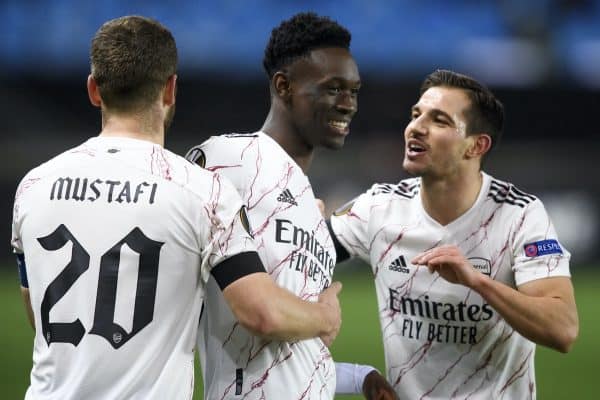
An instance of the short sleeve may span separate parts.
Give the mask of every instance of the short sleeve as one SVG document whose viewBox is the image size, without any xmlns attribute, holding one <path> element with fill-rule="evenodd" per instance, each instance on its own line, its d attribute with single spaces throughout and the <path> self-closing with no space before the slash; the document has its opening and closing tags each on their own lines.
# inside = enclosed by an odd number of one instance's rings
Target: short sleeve
<svg viewBox="0 0 600 400">
<path fill-rule="evenodd" d="M 21 227 L 23 211 L 23 203 L 22 205 L 23 196 L 22 196 L 26 189 L 33 184 L 37 180 L 31 180 L 26 177 L 20 183 L 17 189 L 14 202 L 13 209 L 12 229 L 11 236 L 11 245 L 15 254 L 23 254 L 23 247 L 21 235 Z"/>
<path fill-rule="evenodd" d="M 333 233 L 350 255 L 359 257 L 368 262 L 369 258 L 370 239 L 369 238 L 368 229 L 371 213 L 375 184 L 371 189 L 347 203 L 334 212 L 330 219 Z"/>
<path fill-rule="evenodd" d="M 213 174 L 213 181 L 209 201 L 205 204 L 201 213 L 201 223 L 208 224 L 208 229 L 201 229 L 199 234 L 202 247 L 202 277 L 206 282 L 212 268 L 221 262 L 237 254 L 256 250 L 252 237 L 252 233 L 241 198 L 230 182 L 218 174 Z"/>
<path fill-rule="evenodd" d="M 570 254 L 560 243 L 553 225 L 543 205 L 538 199 L 528 205 L 516 226 L 512 248 L 514 260 L 513 270 L 515 275 L 515 282 L 517 286 L 534 280 L 558 276 L 570 276 L 569 266 Z"/>
<path fill-rule="evenodd" d="M 249 180 L 248 174 L 251 173 L 245 166 L 244 158 L 257 158 L 252 156 L 256 150 L 253 140 L 255 136 L 247 135 L 243 135 L 239 137 L 229 137 L 221 135 L 222 136 L 213 136 L 201 144 L 194 147 L 187 152 L 186 159 L 197 164 L 206 169 L 226 177 L 240 193 L 244 193 Z"/>
</svg>

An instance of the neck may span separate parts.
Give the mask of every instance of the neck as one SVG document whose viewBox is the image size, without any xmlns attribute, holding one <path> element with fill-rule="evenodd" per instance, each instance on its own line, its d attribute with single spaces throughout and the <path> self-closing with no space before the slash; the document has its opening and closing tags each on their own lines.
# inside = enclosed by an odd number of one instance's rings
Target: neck
<svg viewBox="0 0 600 400">
<path fill-rule="evenodd" d="M 99 136 L 110 137 L 124 137 L 149 141 L 164 147 L 164 126 L 154 118 L 142 114 L 130 115 L 124 115 L 108 114 L 103 112 L 102 121 L 102 131 Z"/>
<path fill-rule="evenodd" d="M 483 183 L 483 175 L 478 170 L 461 176 L 456 176 L 451 179 L 447 177 L 441 179 L 437 179 L 429 177 L 422 177 L 420 190 L 422 203 L 427 214 L 442 225 L 446 225 L 457 219 L 471 208 L 477 199 Z"/>
<path fill-rule="evenodd" d="M 261 129 L 264 132 L 274 139 L 299 166 L 303 171 L 306 174 L 312 163 L 314 155 L 314 147 L 305 142 L 300 135 L 296 132 L 292 123 L 288 121 L 272 107 Z"/>
</svg>

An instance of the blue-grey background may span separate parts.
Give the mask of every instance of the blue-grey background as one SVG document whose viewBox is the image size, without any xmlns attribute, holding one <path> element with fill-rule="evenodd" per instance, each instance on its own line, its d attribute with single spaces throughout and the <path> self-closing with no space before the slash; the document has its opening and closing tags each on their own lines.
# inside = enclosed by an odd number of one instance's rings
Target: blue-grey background
<svg viewBox="0 0 600 400">
<path fill-rule="evenodd" d="M 374 181 L 398 181 L 402 176 L 403 132 L 422 77 L 437 68 L 448 68 L 473 75 L 493 88 L 506 106 L 507 117 L 504 141 L 485 167 L 491 173 L 541 197 L 554 219 L 564 244 L 573 251 L 575 264 L 598 258 L 600 171 L 597 161 L 600 156 L 600 92 L 600 0 L 504 0 L 486 1 L 464 0 L 396 0 L 294 1 L 289 0 L 157 1 L 3 0 L 0 4 L 0 94 L 2 98 L 0 134 L 0 185 L 6 194 L 0 202 L 0 211 L 5 218 L 1 237 L 9 238 L 10 205 L 17 180 L 31 167 L 100 131 L 100 114 L 88 103 L 85 86 L 88 70 L 88 52 L 91 36 L 105 20 L 127 14 L 140 14 L 156 18 L 172 30 L 180 52 L 179 87 L 176 121 L 167 140 L 167 147 L 180 153 L 212 134 L 259 129 L 269 106 L 267 83 L 261 68 L 262 53 L 272 28 L 298 11 L 312 10 L 337 20 L 353 32 L 352 51 L 358 62 L 364 82 L 359 107 L 346 148 L 338 152 L 321 152 L 310 173 L 317 195 L 325 199 L 330 210 L 367 188 Z M 7 256 L 11 251 L 6 240 L 6 251 L 0 256 Z"/>
<path fill-rule="evenodd" d="M 600 0 L 338 0 L 266 0 L 178 1 L 0 0 L 0 190 L 0 238 L 4 238 L 4 251 L 0 251 L 0 297 L 3 301 L 0 330 L 5 348 L 0 354 L 0 394 L 22 393 L 31 363 L 31 334 L 22 313 L 10 243 L 10 225 L 14 192 L 20 179 L 30 168 L 100 132 L 100 112 L 89 104 L 85 86 L 88 70 L 88 47 L 93 34 L 105 20 L 127 14 L 139 14 L 156 18 L 172 30 L 178 44 L 180 59 L 177 114 L 165 146 L 180 154 L 213 134 L 256 130 L 261 126 L 269 107 L 268 82 L 261 69 L 262 53 L 272 28 L 298 11 L 312 10 L 336 19 L 353 33 L 351 48 L 361 71 L 363 86 L 359 98 L 359 109 L 343 151 L 319 151 L 309 174 L 317 196 L 324 199 L 330 211 L 366 189 L 374 182 L 395 182 L 402 178 L 403 131 L 423 77 L 437 68 L 448 68 L 472 75 L 489 85 L 505 104 L 507 116 L 504 139 L 484 168 L 496 177 L 514 182 L 523 190 L 541 197 L 554 221 L 562 243 L 573 253 L 572 269 L 580 302 L 583 335 L 573 355 L 540 363 L 545 398 L 563 398 L 560 390 L 579 398 L 593 398 L 572 390 L 595 386 L 589 380 L 598 356 L 595 339 L 600 333 L 600 321 L 593 305 L 599 284 L 600 183 Z M 349 345 L 350 354 L 375 348 L 375 363 L 382 363 L 377 326 L 368 326 L 345 313 L 345 327 L 366 328 L 373 346 Z M 366 304 L 357 292 L 345 294 L 348 303 Z M 560 375 L 543 375 L 545 366 L 562 367 Z M 366 288 L 373 288 L 367 275 L 356 275 Z M 343 328 L 340 344 L 354 333 Z"/>
</svg>

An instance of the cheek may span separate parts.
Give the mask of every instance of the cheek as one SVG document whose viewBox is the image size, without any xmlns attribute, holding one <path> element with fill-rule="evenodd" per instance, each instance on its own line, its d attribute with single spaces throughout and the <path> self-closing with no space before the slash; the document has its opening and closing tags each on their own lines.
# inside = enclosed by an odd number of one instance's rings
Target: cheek
<svg viewBox="0 0 600 400">
<path fill-rule="evenodd" d="M 325 98 L 319 98 L 321 99 L 316 99 L 312 102 L 311 106 L 315 114 L 322 114 L 327 112 L 334 106 L 334 102 L 329 100 Z"/>
<path fill-rule="evenodd" d="M 406 127 L 404 131 L 404 138 L 405 142 L 407 142 L 410 136 L 410 132 L 412 131 L 412 122 L 409 122 Z"/>
<path fill-rule="evenodd" d="M 464 140 L 455 133 L 449 135 L 445 135 L 437 139 L 435 146 L 435 153 L 436 157 L 441 159 L 450 160 L 459 158 L 464 151 L 465 145 Z"/>
<path fill-rule="evenodd" d="M 463 121 L 459 119 L 455 119 L 457 120 L 456 125 L 457 125 L 456 132 L 461 138 L 466 138 L 467 134 L 466 133 L 466 122 Z"/>
<path fill-rule="evenodd" d="M 303 99 L 300 101 L 295 101 L 292 108 L 292 115 L 294 120 L 298 123 L 304 124 L 312 118 L 313 112 L 312 107 L 309 105 L 311 104 Z"/>
<path fill-rule="evenodd" d="M 306 118 L 308 116 L 313 116 L 321 112 L 324 108 L 323 103 L 319 101 L 311 96 L 306 96 L 299 99 L 295 102 L 295 110 L 297 114 L 302 116 Z"/>
</svg>

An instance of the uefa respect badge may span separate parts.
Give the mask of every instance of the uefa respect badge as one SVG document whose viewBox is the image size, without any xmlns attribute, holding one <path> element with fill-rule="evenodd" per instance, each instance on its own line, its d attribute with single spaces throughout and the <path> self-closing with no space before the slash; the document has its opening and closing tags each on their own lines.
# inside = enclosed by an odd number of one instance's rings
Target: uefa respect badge
<svg viewBox="0 0 600 400">
<path fill-rule="evenodd" d="M 553 239 L 549 239 L 545 240 L 526 244 L 524 246 L 525 255 L 529 257 L 534 257 L 547 255 L 552 254 L 563 254 L 562 248 L 560 246 L 557 240 Z"/>
</svg>

